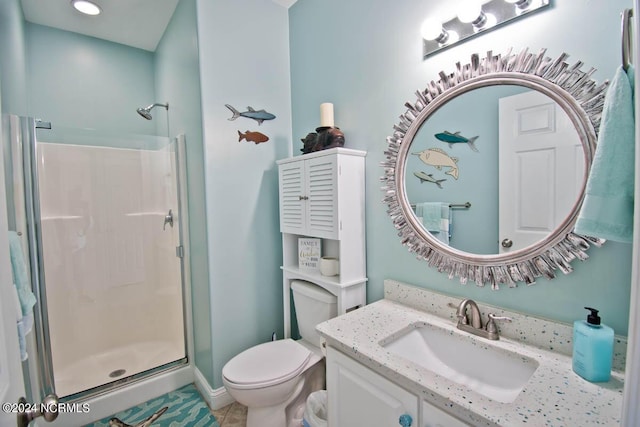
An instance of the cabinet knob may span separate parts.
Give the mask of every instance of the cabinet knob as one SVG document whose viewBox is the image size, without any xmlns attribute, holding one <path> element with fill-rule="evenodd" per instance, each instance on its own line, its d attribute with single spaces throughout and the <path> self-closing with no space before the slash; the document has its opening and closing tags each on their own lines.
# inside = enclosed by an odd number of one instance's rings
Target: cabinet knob
<svg viewBox="0 0 640 427">
<path fill-rule="evenodd" d="M 304 196 L 300 195 L 299 198 L 299 200 L 308 200 L 309 198 L 308 196 Z"/>
<path fill-rule="evenodd" d="M 412 424 L 412 417 L 408 414 L 404 414 L 399 417 L 399 424 L 403 427 L 410 427 Z"/>
</svg>

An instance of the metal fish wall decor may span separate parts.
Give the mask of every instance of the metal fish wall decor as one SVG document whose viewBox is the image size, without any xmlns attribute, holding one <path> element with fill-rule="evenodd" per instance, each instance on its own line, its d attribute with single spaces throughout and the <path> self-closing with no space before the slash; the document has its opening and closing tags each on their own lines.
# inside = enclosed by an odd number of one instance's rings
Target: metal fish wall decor
<svg viewBox="0 0 640 427">
<path fill-rule="evenodd" d="M 236 119 L 239 117 L 244 117 L 252 119 L 257 121 L 260 126 L 264 120 L 273 120 L 276 116 L 264 110 L 265 109 L 257 110 L 253 109 L 251 106 L 247 107 L 247 111 L 241 112 L 236 109 L 232 106 L 228 104 L 224 104 L 233 114 L 232 118 L 227 119 L 231 121 Z"/>
<path fill-rule="evenodd" d="M 250 131 L 248 130 L 243 133 L 238 130 L 238 142 L 241 142 L 244 138 L 248 142 L 254 142 L 256 145 L 262 143 L 266 142 L 270 139 L 268 136 L 260 132 L 254 131 Z"/>
<path fill-rule="evenodd" d="M 441 179 L 439 180 L 434 178 L 432 174 L 428 174 L 422 171 L 418 172 L 414 172 L 414 176 L 416 176 L 420 181 L 420 183 L 427 182 L 433 183 L 435 184 L 441 189 L 443 188 L 441 184 L 443 182 L 447 180 L 445 179 Z"/>
<path fill-rule="evenodd" d="M 479 152 L 474 143 L 478 136 L 475 136 L 471 138 L 467 138 L 463 136 L 458 132 L 452 133 L 447 131 L 443 131 L 445 132 L 435 134 L 434 136 L 439 140 L 448 143 L 450 147 L 457 143 L 466 143 L 472 151 Z"/>
<path fill-rule="evenodd" d="M 411 153 L 414 155 L 418 155 L 421 161 L 428 165 L 432 166 L 441 171 L 443 167 L 449 167 L 450 169 L 444 173 L 450 175 L 457 180 L 459 176 L 459 171 L 457 163 L 459 158 L 449 156 L 446 152 L 439 148 L 431 148 L 415 153 Z"/>
</svg>

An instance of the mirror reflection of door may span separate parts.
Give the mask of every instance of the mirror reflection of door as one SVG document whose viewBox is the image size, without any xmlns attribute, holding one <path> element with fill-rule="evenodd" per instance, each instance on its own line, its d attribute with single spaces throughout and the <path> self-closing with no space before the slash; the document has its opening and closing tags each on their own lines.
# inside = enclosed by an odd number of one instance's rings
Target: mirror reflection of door
<svg viewBox="0 0 640 427">
<path fill-rule="evenodd" d="M 499 253 L 511 252 L 532 245 L 544 238 L 560 225 L 577 200 L 584 181 L 584 151 L 577 133 L 569 117 L 552 99 L 538 92 L 531 91 L 499 99 L 499 234 L 498 247 Z"/>
</svg>

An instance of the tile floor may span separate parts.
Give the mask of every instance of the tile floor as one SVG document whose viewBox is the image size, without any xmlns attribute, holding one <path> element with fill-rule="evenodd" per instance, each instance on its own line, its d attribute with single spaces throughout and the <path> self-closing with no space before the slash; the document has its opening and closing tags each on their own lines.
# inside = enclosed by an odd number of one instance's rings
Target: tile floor
<svg viewBox="0 0 640 427">
<path fill-rule="evenodd" d="M 218 410 L 211 410 L 201 396 L 194 384 L 191 384 L 141 404 L 87 425 L 84 427 L 107 427 L 111 425 L 109 421 L 114 416 L 133 424 L 142 421 L 162 407 L 167 405 L 170 409 L 153 423 L 153 427 L 246 427 L 247 407 L 235 402 Z"/>
<path fill-rule="evenodd" d="M 213 414 L 221 427 L 246 427 L 247 407 L 235 402 L 218 410 L 212 410 Z"/>
<path fill-rule="evenodd" d="M 235 417 L 236 412 L 242 413 L 242 408 L 231 413 L 234 405 L 229 405 L 229 410 L 222 415 L 214 414 L 203 399 L 194 384 L 190 384 L 181 388 L 155 398 L 87 425 L 84 427 L 111 427 L 110 418 L 116 417 L 130 424 L 136 424 L 146 419 L 162 407 L 167 406 L 168 410 L 152 424 L 155 427 L 235 427 L 246 426 L 245 418 Z M 240 419 L 242 423 L 227 424 L 222 420 Z"/>
</svg>

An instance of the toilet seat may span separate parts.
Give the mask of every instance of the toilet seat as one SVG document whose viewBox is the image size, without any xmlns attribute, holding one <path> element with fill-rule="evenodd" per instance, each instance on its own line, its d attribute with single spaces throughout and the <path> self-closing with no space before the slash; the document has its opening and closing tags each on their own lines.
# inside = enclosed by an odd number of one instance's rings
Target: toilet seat
<svg viewBox="0 0 640 427">
<path fill-rule="evenodd" d="M 305 347 L 290 339 L 285 339 L 261 344 L 248 349 L 237 355 L 224 366 L 222 372 L 223 377 L 239 389 L 252 389 L 266 387 L 279 384 L 297 376 L 304 370 L 311 356 L 311 352 Z"/>
</svg>

